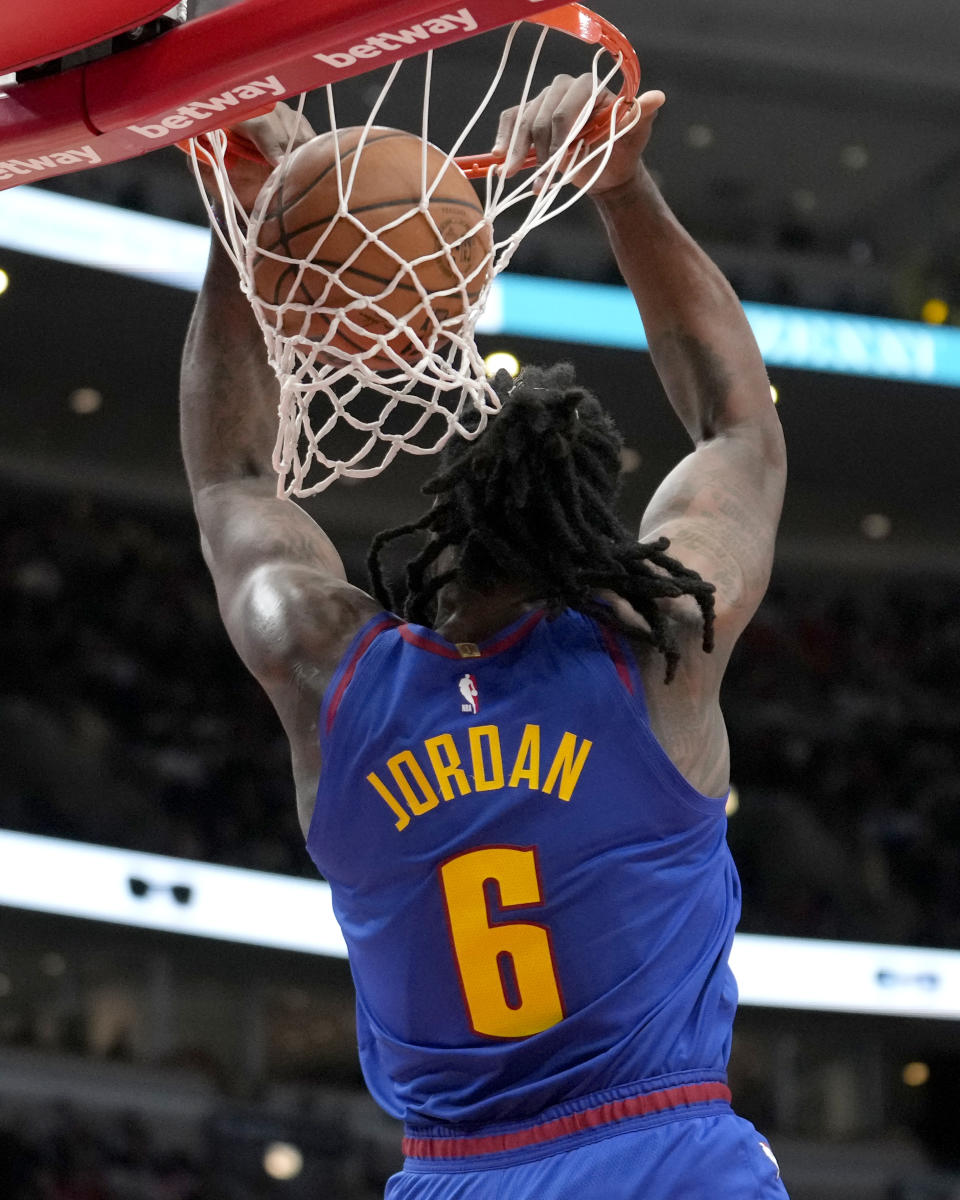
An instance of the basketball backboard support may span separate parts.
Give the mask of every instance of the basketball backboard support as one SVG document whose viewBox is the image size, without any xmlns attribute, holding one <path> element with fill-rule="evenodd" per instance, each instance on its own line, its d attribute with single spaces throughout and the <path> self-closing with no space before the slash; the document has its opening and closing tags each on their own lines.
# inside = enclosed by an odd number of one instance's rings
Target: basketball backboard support
<svg viewBox="0 0 960 1200">
<path fill-rule="evenodd" d="M 106 163 L 122 161 L 247 117 L 276 101 L 550 10 L 552 0 L 392 0 L 337 0 L 320 14 L 315 0 L 239 0 L 234 4 L 170 30 L 155 40 L 45 78 L 6 84 L 0 92 L 0 190 Z M 109 37 L 119 0 L 96 0 L 101 12 L 110 11 L 103 36 Z M 33 19 L 32 9 L 5 13 L 2 24 Z M 51 56 L 58 54 L 64 38 L 50 35 Z M 137 0 L 123 0 L 131 11 L 138 8 Z"/>
<path fill-rule="evenodd" d="M 95 3 L 64 6 L 61 0 L 32 0 L 28 14 L 12 5 L 0 10 L 0 76 L 74 53 L 91 45 L 144 26 L 170 9 L 170 0 L 99 0 Z"/>
</svg>

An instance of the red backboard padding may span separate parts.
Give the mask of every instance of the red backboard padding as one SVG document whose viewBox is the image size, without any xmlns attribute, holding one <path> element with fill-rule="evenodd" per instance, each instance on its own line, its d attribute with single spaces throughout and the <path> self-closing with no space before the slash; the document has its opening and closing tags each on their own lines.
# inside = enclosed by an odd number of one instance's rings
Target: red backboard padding
<svg viewBox="0 0 960 1200">
<path fill-rule="evenodd" d="M 237 0 L 227 7 L 186 22 L 151 41 L 49 77 L 0 86 L 0 190 L 136 156 L 248 117 L 275 101 L 412 56 L 535 14 L 550 17 L 550 0 L 360 0 Z M 0 0 L 0 5 L 35 3 L 46 12 L 67 0 Z M 105 0 L 95 0 L 102 13 Z"/>
<path fill-rule="evenodd" d="M 60 57 L 134 28 L 161 15 L 172 7 L 173 0 L 85 0 L 81 3 L 66 3 L 62 0 L 29 0 L 28 4 L 12 1 L 0 5 L 0 75 Z"/>
</svg>

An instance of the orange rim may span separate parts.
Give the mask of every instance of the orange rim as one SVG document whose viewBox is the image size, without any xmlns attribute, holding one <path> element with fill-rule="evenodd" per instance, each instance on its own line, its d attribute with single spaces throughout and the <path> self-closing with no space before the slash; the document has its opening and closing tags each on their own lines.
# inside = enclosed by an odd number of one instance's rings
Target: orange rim
<svg viewBox="0 0 960 1200">
<path fill-rule="evenodd" d="M 641 71 L 637 54 L 626 36 L 613 24 L 579 3 L 568 3 L 559 7 L 525 19 L 527 23 L 550 27 L 568 34 L 588 44 L 601 46 L 620 62 L 623 83 L 617 98 L 629 106 L 639 94 Z M 469 178 L 481 178 L 504 161 L 505 155 L 486 154 L 459 156 L 454 161 Z M 225 156 L 228 167 L 231 159 L 245 159 L 258 162 L 267 162 L 247 138 L 225 129 L 228 143 Z M 588 141 L 601 137 L 607 132 L 608 105 L 595 114 L 582 132 L 581 139 Z M 212 166 L 214 159 L 201 140 L 205 134 L 195 140 L 198 155 Z M 537 166 L 536 153 L 531 152 L 520 169 Z M 190 139 L 176 143 L 179 148 L 190 154 L 191 143 Z M 252 115 L 272 111 L 272 106 Z"/>
<path fill-rule="evenodd" d="M 224 129 L 227 137 L 227 145 L 224 158 L 228 168 L 238 160 L 243 159 L 259 163 L 268 162 L 252 142 L 240 134 Z M 216 160 L 211 151 L 202 139 L 209 135 L 203 134 L 195 139 L 186 139 L 178 141 L 174 144 L 187 155 L 192 155 L 192 142 L 196 144 L 197 155 L 207 166 L 215 166 Z M 276 105 L 272 104 L 250 113 L 246 119 L 251 119 L 271 112 Z"/>
<path fill-rule="evenodd" d="M 548 26 L 569 34 L 588 44 L 601 46 L 620 61 L 623 83 L 617 98 L 629 106 L 636 98 L 640 89 L 641 69 L 636 52 L 626 36 L 613 24 L 579 3 L 570 3 L 526 19 L 527 23 Z M 506 156 L 487 153 L 457 157 L 457 164 L 469 178 L 482 178 L 494 167 L 502 163 Z M 582 131 L 581 138 L 589 142 L 604 135 L 607 130 L 608 106 L 594 115 Z M 538 161 L 535 153 L 531 152 L 520 169 L 535 167 Z"/>
</svg>

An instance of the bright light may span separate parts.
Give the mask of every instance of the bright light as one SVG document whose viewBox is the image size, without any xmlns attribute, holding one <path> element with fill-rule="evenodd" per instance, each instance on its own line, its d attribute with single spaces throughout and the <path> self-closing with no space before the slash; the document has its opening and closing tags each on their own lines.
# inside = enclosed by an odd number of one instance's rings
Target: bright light
<svg viewBox="0 0 960 1200">
<path fill-rule="evenodd" d="M 856 171 L 864 169 L 869 164 L 869 153 L 866 147 L 861 144 L 851 144 L 846 146 L 841 150 L 840 159 L 843 166 L 849 170 Z"/>
<path fill-rule="evenodd" d="M 779 391 L 777 387 L 771 384 L 770 387 L 770 392 L 771 398 L 774 404 L 777 404 L 779 400 Z"/>
<path fill-rule="evenodd" d="M 930 1069 L 927 1063 L 915 1061 L 906 1064 L 903 1069 L 902 1074 L 903 1083 L 907 1086 L 912 1087 L 917 1087 L 925 1085 L 929 1081 L 930 1075 Z"/>
<path fill-rule="evenodd" d="M 505 370 L 515 379 L 519 373 L 521 368 L 519 360 L 511 353 L 503 351 L 491 353 L 483 360 L 487 374 L 491 377 L 495 376 L 498 371 Z"/>
<path fill-rule="evenodd" d="M 0 269 L 0 296 L 8 289 L 10 280 L 8 273 L 2 269 Z"/>
<path fill-rule="evenodd" d="M 631 447 L 623 446 L 620 451 L 620 455 L 621 471 L 625 474 L 633 473 L 638 470 L 642 462 L 642 458 L 639 452 Z"/>
<path fill-rule="evenodd" d="M 333 913 L 330 887 L 324 882 L 0 830 L 0 905 L 140 928 L 345 959 L 346 947 Z M 736 934 L 731 961 L 743 1005 L 960 1020 L 960 950 Z M 169 891 L 174 884 L 189 885 L 194 898 L 189 906 L 177 904 Z M 137 900 L 128 887 L 130 878 L 148 880 L 155 886 L 147 896 Z"/>
<path fill-rule="evenodd" d="M 695 149 L 705 149 L 712 145 L 714 141 L 714 133 L 711 127 L 702 123 L 695 123 L 688 126 L 686 133 L 686 139 L 689 145 Z"/>
<path fill-rule="evenodd" d="M 65 973 L 67 966 L 66 959 L 60 954 L 53 951 L 42 956 L 40 964 L 41 971 L 48 976 L 53 978 L 61 976 Z"/>
<path fill-rule="evenodd" d="M 740 809 L 739 795 L 737 789 L 731 785 L 725 808 L 725 812 L 728 818 L 735 815 Z"/>
<path fill-rule="evenodd" d="M 0 194 L 0 244 L 10 249 L 196 290 L 202 280 L 210 236 L 205 228 L 27 186 L 8 189 Z"/>
<path fill-rule="evenodd" d="M 211 237 L 206 229 L 24 185 L 0 192 L 0 247 L 116 272 L 196 292 L 203 278 Z M 744 309 L 768 366 L 820 371 L 932 384 L 960 385 L 960 329 L 920 323 L 745 302 Z M 645 351 L 648 345 L 630 293 L 624 286 L 505 273 L 496 279 L 477 329 L 484 334 Z M 803 189 L 795 199 L 800 208 L 816 203 L 816 195 Z"/>
<path fill-rule="evenodd" d="M 810 214 L 817 206 L 817 196 L 809 189 L 801 188 L 794 191 L 791 197 L 793 206 L 797 212 L 804 214 Z"/>
<path fill-rule="evenodd" d="M 938 298 L 930 298 L 923 305 L 921 311 L 922 320 L 927 324 L 944 325 L 950 314 L 949 304 Z"/>
<path fill-rule="evenodd" d="M 880 513 L 871 513 L 864 516 L 861 522 L 861 530 L 864 535 L 871 540 L 884 540 L 889 536 L 892 530 L 892 522 L 886 514 Z"/>
<path fill-rule="evenodd" d="M 332 910 L 329 885 L 324 882 L 62 840 L 0 829 L 0 907 L 17 907 L 170 932 L 346 959 L 346 946 Z M 188 905 L 177 904 L 170 889 L 176 885 L 190 886 L 193 901 Z M 154 888 L 140 899 L 130 890 L 130 878 L 148 881 Z"/>
<path fill-rule="evenodd" d="M 266 1148 L 263 1159 L 263 1167 L 266 1174 L 276 1180 L 289 1180 L 295 1178 L 301 1173 L 303 1166 L 303 1156 L 301 1151 L 294 1145 L 282 1142 L 273 1142 Z"/>
<path fill-rule="evenodd" d="M 71 410 L 78 415 L 88 415 L 99 410 L 103 402 L 103 395 L 97 389 L 89 387 L 80 387 L 69 394 L 68 401 Z"/>
<path fill-rule="evenodd" d="M 873 248 L 869 242 L 862 239 L 855 239 L 849 246 L 848 253 L 851 261 L 856 265 L 861 266 L 865 266 L 871 263 L 874 258 L 874 252 Z"/>
</svg>

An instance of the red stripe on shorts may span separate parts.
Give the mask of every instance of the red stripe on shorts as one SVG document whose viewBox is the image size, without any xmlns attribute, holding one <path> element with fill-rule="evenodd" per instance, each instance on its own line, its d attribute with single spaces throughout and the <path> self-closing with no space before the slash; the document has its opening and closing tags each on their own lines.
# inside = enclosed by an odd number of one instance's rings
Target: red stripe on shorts
<svg viewBox="0 0 960 1200">
<path fill-rule="evenodd" d="M 649 1115 L 677 1108 L 714 1101 L 731 1102 L 731 1093 L 727 1086 L 718 1082 L 683 1085 L 609 1102 L 602 1105 L 521 1129 L 499 1134 L 473 1137 L 404 1137 L 403 1152 L 406 1157 L 451 1159 L 520 1149 L 544 1143 L 628 1118 Z"/>
</svg>

